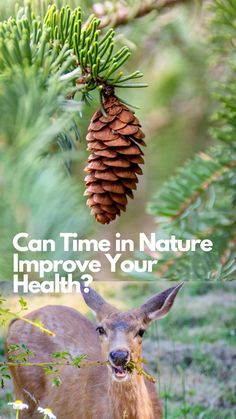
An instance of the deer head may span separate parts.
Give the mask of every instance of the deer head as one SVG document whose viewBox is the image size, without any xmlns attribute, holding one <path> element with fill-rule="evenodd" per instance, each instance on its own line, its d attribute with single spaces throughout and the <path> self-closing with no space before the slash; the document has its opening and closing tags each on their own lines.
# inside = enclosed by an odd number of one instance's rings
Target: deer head
<svg viewBox="0 0 236 419">
<path fill-rule="evenodd" d="M 93 289 L 89 287 L 89 292 L 85 293 L 82 286 L 81 291 L 86 304 L 95 312 L 98 323 L 96 330 L 100 339 L 104 361 L 109 361 L 108 367 L 110 371 L 112 379 L 119 382 L 129 380 L 131 375 L 126 367 L 129 361 L 139 362 L 141 358 L 142 337 L 151 321 L 159 319 L 167 315 L 174 302 L 175 298 L 183 283 L 168 289 L 152 297 L 148 300 L 139 308 L 130 310 L 126 312 L 122 312 L 112 306 L 108 303 Z"/>
</svg>

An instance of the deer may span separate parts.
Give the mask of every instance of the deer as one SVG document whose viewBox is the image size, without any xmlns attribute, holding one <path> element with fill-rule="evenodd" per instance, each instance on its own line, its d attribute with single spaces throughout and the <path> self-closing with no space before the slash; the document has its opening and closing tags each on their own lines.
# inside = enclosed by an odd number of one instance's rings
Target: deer
<svg viewBox="0 0 236 419">
<path fill-rule="evenodd" d="M 102 298 L 94 288 L 86 288 L 81 285 L 81 293 L 86 304 L 95 313 L 97 322 L 95 324 L 75 309 L 69 307 L 57 305 L 47 305 L 24 316 L 32 321 L 40 320 L 43 325 L 54 332 L 54 336 L 43 333 L 34 326 L 20 319 L 14 319 L 10 325 L 6 339 L 6 349 L 15 344 L 24 343 L 33 353 L 31 361 L 35 363 L 52 362 L 52 353 L 67 349 L 73 357 L 86 354 L 88 360 L 98 362 L 97 367 L 86 367 L 76 368 L 70 365 L 63 365 L 60 369 L 60 375 L 61 383 L 59 387 L 52 386 L 51 378 L 38 366 L 11 366 L 10 371 L 12 376 L 15 396 L 29 405 L 28 409 L 21 412 L 21 418 L 28 419 L 39 419 L 38 406 L 49 407 L 58 419 L 162 419 L 162 410 L 160 401 L 157 394 L 155 384 L 147 379 L 146 375 L 138 373 L 136 369 L 126 368 L 130 361 L 142 363 L 142 342 L 144 333 L 151 322 L 167 315 L 175 300 L 176 296 L 184 283 L 179 284 L 151 297 L 140 307 L 123 312 L 114 307 Z"/>
</svg>

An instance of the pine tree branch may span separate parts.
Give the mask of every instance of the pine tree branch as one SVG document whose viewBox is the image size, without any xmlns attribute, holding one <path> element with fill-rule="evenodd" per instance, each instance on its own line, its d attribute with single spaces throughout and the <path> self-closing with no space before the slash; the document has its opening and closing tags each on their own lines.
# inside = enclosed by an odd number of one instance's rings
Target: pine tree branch
<svg viewBox="0 0 236 419">
<path fill-rule="evenodd" d="M 211 185 L 219 179 L 225 173 L 232 169 L 232 167 L 236 167 L 236 162 L 232 162 L 232 164 L 228 166 L 224 166 L 220 169 L 215 171 L 209 178 L 205 180 L 199 185 L 199 189 L 197 191 L 193 192 L 191 196 L 187 198 L 185 202 L 183 202 L 177 213 L 173 216 L 171 218 L 172 222 L 173 221 L 180 217 L 186 211 L 188 207 L 192 205 L 200 195 L 207 191 Z M 203 160 L 204 159 L 209 160 L 211 158 L 205 153 L 200 153 L 200 154 Z"/>
<path fill-rule="evenodd" d="M 236 269 L 235 264 L 235 257 L 232 253 L 235 251 L 236 241 L 236 235 L 235 230 L 232 225 L 232 229 L 229 233 L 228 239 L 225 243 L 225 245 L 219 255 L 214 262 L 214 267 L 211 271 L 211 275 L 209 279 L 220 279 L 217 278 L 219 267 L 222 272 L 228 268 L 231 269 L 229 273 L 233 273 Z M 188 257 L 185 252 L 179 251 L 167 255 L 167 259 L 163 260 L 161 259 L 154 273 L 155 276 L 160 279 L 165 279 L 170 278 L 169 274 L 171 275 L 170 271 L 173 267 L 174 264 L 180 265 L 181 261 L 181 258 Z M 193 238 L 206 237 L 212 237 L 217 235 L 217 228 L 215 228 L 210 231 L 206 232 L 202 232 L 199 236 Z M 147 252 L 150 257 L 156 260 L 158 256 L 152 252 Z M 234 264 L 234 269 L 232 268 Z"/>
<path fill-rule="evenodd" d="M 209 239 L 213 244 L 212 250 L 206 253 L 198 249 L 191 251 L 147 253 L 151 258 L 160 259 L 150 279 L 162 278 L 161 279 L 177 280 L 181 278 L 187 280 L 236 280 L 235 267 L 236 254 L 235 247 L 236 242 L 235 223 L 235 207 L 236 197 L 235 193 L 236 171 L 235 137 L 236 133 L 236 108 L 234 99 L 236 90 L 235 41 L 236 32 L 234 23 L 236 14 L 236 3 L 232 0 L 217 0 L 213 5 L 213 23 L 210 27 L 212 39 L 211 47 L 214 52 L 214 57 L 221 65 L 222 79 L 215 90 L 217 97 L 219 109 L 214 116 L 214 127 L 211 131 L 214 137 L 221 142 L 221 145 L 213 146 L 206 152 L 198 154 L 178 169 L 175 175 L 165 182 L 154 198 L 153 202 L 149 206 L 149 213 L 156 217 L 157 227 L 157 234 L 161 237 L 165 237 L 174 233 L 178 237 L 182 237 L 186 239 Z"/>
<path fill-rule="evenodd" d="M 138 7 L 128 7 L 121 3 L 113 7 L 113 3 L 109 3 L 109 8 L 106 4 L 98 3 L 93 4 L 93 10 L 95 14 L 101 21 L 99 28 L 103 28 L 108 26 L 112 26 L 114 28 L 120 26 L 125 25 L 138 18 L 144 17 L 153 11 L 157 11 L 160 12 L 166 8 L 175 6 L 179 4 L 191 3 L 191 0 L 156 0 L 152 1 L 148 0 L 145 0 L 139 3 Z"/>
<path fill-rule="evenodd" d="M 232 238 L 233 239 L 229 240 L 227 248 L 224 251 L 220 258 L 220 262 L 221 266 L 222 269 L 227 268 L 228 263 L 229 264 L 230 272 L 234 273 L 236 271 L 235 258 L 233 255 L 233 265 L 231 262 L 231 256 L 234 251 L 235 253 L 236 245 L 236 233 L 233 229 L 233 233 Z M 218 273 L 216 269 L 215 268 L 212 272 L 212 278 L 214 279 L 216 278 Z"/>
<path fill-rule="evenodd" d="M 48 8 L 43 23 L 41 18 L 35 17 L 32 11 L 23 8 L 16 19 L 11 18 L 4 22 L 0 22 L 0 70 L 4 71 L 8 69 L 33 67 L 37 73 L 39 68 L 46 80 L 53 74 L 57 73 L 62 76 L 61 80 L 66 77 L 72 82 L 77 78 L 79 81 L 77 85 L 83 97 L 87 95 L 89 91 L 109 85 L 124 87 L 146 87 L 146 85 L 132 82 L 144 75 L 138 70 L 128 75 L 124 75 L 121 68 L 131 55 L 130 50 L 126 45 L 114 52 L 114 40 L 115 32 L 112 28 L 101 34 L 99 27 L 100 20 L 93 15 L 83 24 L 82 12 L 79 7 L 73 10 L 68 6 L 58 9 L 54 5 Z M 79 69 L 80 74 L 75 74 L 74 69 Z"/>
<path fill-rule="evenodd" d="M 177 171 L 176 175 L 171 177 L 168 181 L 164 183 L 161 189 L 158 193 L 153 203 L 149 204 L 149 212 L 154 215 L 167 217 L 170 221 L 174 221 L 180 218 L 184 213 L 197 199 L 201 195 L 210 188 L 211 185 L 216 182 L 226 173 L 236 165 L 227 149 L 222 147 L 212 147 L 207 153 L 201 153 L 197 155 L 191 160 L 187 161 L 186 164 Z"/>
</svg>

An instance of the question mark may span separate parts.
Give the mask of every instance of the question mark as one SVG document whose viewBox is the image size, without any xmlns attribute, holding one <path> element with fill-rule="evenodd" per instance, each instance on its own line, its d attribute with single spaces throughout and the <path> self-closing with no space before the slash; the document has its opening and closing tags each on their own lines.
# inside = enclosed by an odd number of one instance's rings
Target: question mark
<svg viewBox="0 0 236 419">
<path fill-rule="evenodd" d="M 89 293 L 90 289 L 89 290 L 89 285 L 92 283 L 93 279 L 92 275 L 88 274 L 83 274 L 81 277 L 82 280 L 86 282 L 84 282 L 85 286 L 84 291 L 85 293 Z"/>
</svg>

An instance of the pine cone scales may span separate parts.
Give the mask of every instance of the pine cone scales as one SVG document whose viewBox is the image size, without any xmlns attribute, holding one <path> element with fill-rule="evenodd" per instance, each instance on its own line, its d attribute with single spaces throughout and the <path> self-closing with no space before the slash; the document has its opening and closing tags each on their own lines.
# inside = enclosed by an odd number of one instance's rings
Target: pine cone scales
<svg viewBox="0 0 236 419">
<path fill-rule="evenodd" d="M 144 134 L 140 128 L 140 124 L 138 120 L 130 109 L 120 102 L 116 96 L 113 95 L 109 96 L 105 96 L 103 105 L 107 115 L 105 117 L 100 110 L 93 115 L 88 131 L 87 138 L 88 150 L 92 152 L 88 160 L 88 164 L 85 170 L 89 174 L 85 177 L 86 187 L 85 195 L 88 195 L 87 205 L 91 208 L 91 212 L 95 217 L 97 221 L 103 224 L 107 224 L 112 220 L 119 216 L 121 211 L 125 211 L 127 203 L 127 196 L 133 198 L 133 192 L 137 187 L 138 179 L 137 175 L 142 174 L 142 171 L 139 165 L 144 163 L 143 157 L 143 153 L 139 145 L 145 146 L 144 138 Z"/>
</svg>

